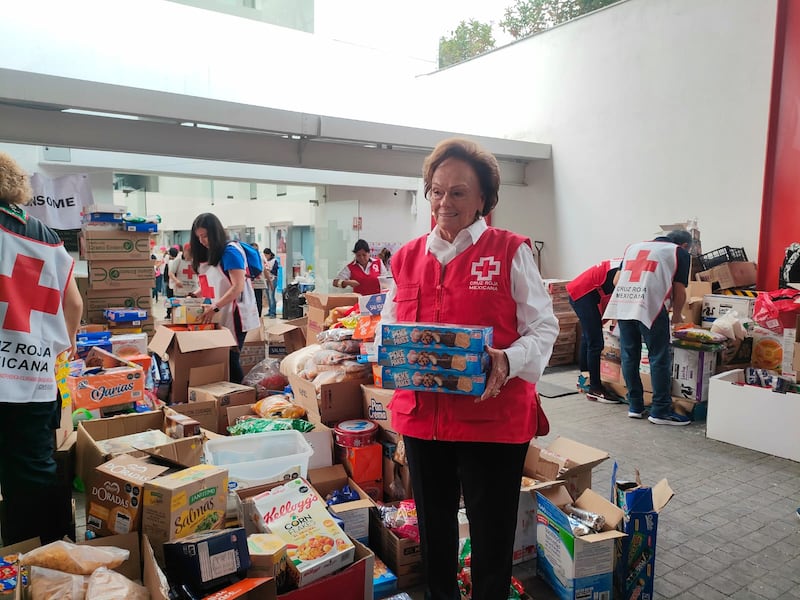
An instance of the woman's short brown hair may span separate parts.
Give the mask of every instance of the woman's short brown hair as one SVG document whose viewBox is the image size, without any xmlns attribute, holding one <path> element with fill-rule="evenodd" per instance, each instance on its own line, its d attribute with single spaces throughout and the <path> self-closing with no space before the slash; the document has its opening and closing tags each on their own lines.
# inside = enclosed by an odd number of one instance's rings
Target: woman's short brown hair
<svg viewBox="0 0 800 600">
<path fill-rule="evenodd" d="M 0 152 L 0 198 L 10 204 L 21 205 L 27 204 L 30 200 L 32 196 L 32 190 L 27 173 L 17 164 L 12 157 L 5 153 Z"/>
<path fill-rule="evenodd" d="M 469 164 L 475 172 L 480 184 L 483 201 L 482 216 L 487 216 L 498 203 L 498 194 L 500 183 L 498 162 L 494 156 L 474 142 L 459 138 L 452 138 L 440 142 L 425 160 L 423 167 L 424 191 L 426 197 L 428 197 L 432 186 L 432 178 L 435 171 L 446 159 L 453 158 L 462 160 Z"/>
</svg>

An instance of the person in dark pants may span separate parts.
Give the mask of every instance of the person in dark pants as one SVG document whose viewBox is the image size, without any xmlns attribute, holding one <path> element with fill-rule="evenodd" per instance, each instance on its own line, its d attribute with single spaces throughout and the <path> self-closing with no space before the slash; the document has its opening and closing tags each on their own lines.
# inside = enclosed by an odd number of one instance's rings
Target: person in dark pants
<svg viewBox="0 0 800 600">
<path fill-rule="evenodd" d="M 582 272 L 566 286 L 570 304 L 577 315 L 581 325 L 581 338 L 579 352 L 579 368 L 583 372 L 589 371 L 589 387 L 586 391 L 587 399 L 598 401 L 604 403 L 619 403 L 620 399 L 602 385 L 600 373 L 601 354 L 604 346 L 602 315 L 614 286 L 614 278 L 619 269 L 619 258 L 612 268 L 612 260 L 605 260 Z"/>
<path fill-rule="evenodd" d="M 73 274 L 74 262 L 53 230 L 25 212 L 23 205 L 33 196 L 26 172 L 8 155 L 0 153 L 0 311 L 4 315 L 0 325 L 0 391 L 0 489 L 3 499 L 0 509 L 0 532 L 4 546 L 38 536 L 44 544 L 72 534 L 71 489 L 69 483 L 59 485 L 54 457 L 55 431 L 60 425 L 61 405 L 54 374 L 57 355 L 65 352 L 75 354 L 75 338 L 80 322 L 83 304 Z"/>
<path fill-rule="evenodd" d="M 659 425 L 686 426 L 691 419 L 672 411 L 671 383 L 672 376 L 670 319 L 666 305 L 667 300 L 672 300 L 672 324 L 679 324 L 683 322 L 682 311 L 685 303 L 691 259 L 686 249 L 693 241 L 688 231 L 676 230 L 650 241 L 631 244 L 625 251 L 616 287 L 603 317 L 617 320 L 620 336 L 622 371 L 627 388 L 628 418 L 643 419 L 646 415 L 643 398 L 643 388 L 639 370 L 642 342 L 647 345 L 653 394 L 649 422 Z"/>
<path fill-rule="evenodd" d="M 396 389 L 389 406 L 396 431 L 403 435 L 417 510 L 427 597 L 436 600 L 453 600 L 460 597 L 457 580 L 459 499 L 462 493 L 470 526 L 473 600 L 505 600 L 509 593 L 520 482 L 525 456 L 531 439 L 550 429 L 534 388 L 548 361 L 559 330 L 550 299 L 537 270 L 529 238 L 486 225 L 484 218 L 498 204 L 499 170 L 496 158 L 469 140 L 453 139 L 440 143 L 426 159 L 423 168 L 424 187 L 437 226 L 431 232 L 404 245 L 391 259 L 395 285 L 388 291 L 381 317 L 382 322 L 458 323 L 493 327 L 493 343 L 484 347 L 492 362 L 483 394 L 475 397 L 439 392 Z"/>
</svg>

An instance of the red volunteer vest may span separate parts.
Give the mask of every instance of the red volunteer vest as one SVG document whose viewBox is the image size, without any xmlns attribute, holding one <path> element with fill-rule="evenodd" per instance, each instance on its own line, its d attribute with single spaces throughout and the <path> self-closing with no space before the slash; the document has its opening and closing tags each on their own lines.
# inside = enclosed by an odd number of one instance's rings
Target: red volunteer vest
<svg viewBox="0 0 800 600">
<path fill-rule="evenodd" d="M 612 267 L 610 260 L 604 260 L 581 273 L 565 286 L 570 297 L 574 302 L 592 291 L 596 290 L 600 293 L 601 301 L 609 295 L 603 293 L 602 288 L 609 271 Z"/>
<path fill-rule="evenodd" d="M 379 261 L 371 259 L 366 272 L 354 261 L 348 264 L 348 268 L 350 272 L 350 279 L 358 281 L 359 285 L 354 288 L 354 292 L 363 295 L 370 295 L 379 293 L 381 289 L 380 283 L 378 278 L 381 272 Z"/>
<path fill-rule="evenodd" d="M 516 304 L 511 295 L 510 269 L 513 258 L 522 242 L 531 245 L 528 239 L 513 233 L 489 227 L 481 236 L 477 243 L 459 255 L 443 268 L 434 255 L 426 252 L 426 235 L 403 246 L 393 258 L 392 269 L 396 286 L 396 313 L 398 322 L 431 322 L 494 326 L 494 347 L 504 349 L 519 337 L 516 328 Z M 534 385 L 518 378 L 508 380 L 498 396 L 475 404 L 472 396 L 404 390 L 395 390 L 390 406 L 393 423 L 399 433 L 423 439 L 511 443 L 528 443 L 537 433 L 537 399 Z"/>
</svg>

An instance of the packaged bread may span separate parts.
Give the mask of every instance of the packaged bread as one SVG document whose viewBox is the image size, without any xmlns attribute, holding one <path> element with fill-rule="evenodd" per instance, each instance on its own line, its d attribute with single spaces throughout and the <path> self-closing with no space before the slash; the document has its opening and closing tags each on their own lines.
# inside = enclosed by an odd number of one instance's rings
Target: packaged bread
<svg viewBox="0 0 800 600">
<path fill-rule="evenodd" d="M 149 593 L 146 588 L 132 581 L 123 575 L 112 570 L 101 567 L 94 572 L 89 578 L 86 593 L 86 598 L 93 600 L 117 600 L 121 599 L 130 600 L 149 600 Z"/>
<path fill-rule="evenodd" d="M 128 550 L 110 546 L 100 546 L 80 545 L 64 541 L 56 541 L 35 549 L 22 555 L 20 560 L 22 565 L 41 567 L 79 575 L 89 575 L 102 566 L 113 569 L 119 566 L 128 559 L 130 554 Z"/>
</svg>

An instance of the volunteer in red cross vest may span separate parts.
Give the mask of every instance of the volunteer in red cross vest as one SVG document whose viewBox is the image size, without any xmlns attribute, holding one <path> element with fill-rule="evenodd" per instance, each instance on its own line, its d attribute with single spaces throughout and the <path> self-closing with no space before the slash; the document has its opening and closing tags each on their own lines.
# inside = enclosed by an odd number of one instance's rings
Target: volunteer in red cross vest
<svg viewBox="0 0 800 600">
<path fill-rule="evenodd" d="M 618 282 L 602 318 L 617 320 L 620 336 L 622 371 L 627 389 L 628 417 L 638 419 L 646 417 L 643 398 L 643 389 L 639 370 L 642 341 L 647 345 L 653 391 L 652 405 L 648 419 L 651 423 L 662 425 L 689 425 L 690 419 L 673 411 L 671 394 L 672 368 L 670 346 L 671 336 L 670 319 L 667 307 L 671 300 L 673 325 L 683 322 L 681 313 L 685 303 L 691 259 L 686 249 L 692 242 L 691 234 L 685 231 L 672 231 L 666 236 L 647 242 L 634 243 L 626 249 L 620 269 Z"/>
<path fill-rule="evenodd" d="M 549 426 L 540 405 L 535 387 L 551 355 L 559 329 L 549 297 L 536 266 L 529 238 L 487 225 L 484 219 L 498 203 L 499 167 L 495 157 L 469 140 L 452 139 L 441 142 L 426 159 L 423 168 L 424 189 L 437 225 L 430 233 L 406 244 L 392 258 L 393 285 L 389 290 L 381 318 L 383 322 L 438 322 L 493 327 L 493 346 L 485 349 L 492 359 L 485 390 L 480 397 L 396 389 L 390 404 L 395 430 L 403 435 L 418 514 L 424 574 L 429 598 L 440 600 L 458 598 L 457 573 L 459 499 L 462 493 L 470 523 L 473 599 L 508 598 L 520 484 L 524 460 L 532 437 L 548 433 Z"/>
<path fill-rule="evenodd" d="M 619 269 L 619 260 L 605 260 L 585 270 L 566 285 L 570 304 L 578 317 L 582 332 L 579 351 L 579 367 L 582 373 L 579 377 L 579 388 L 584 372 L 589 371 L 589 384 L 587 389 L 581 389 L 587 393 L 587 399 L 598 401 L 602 403 L 620 403 L 619 399 L 612 391 L 605 389 L 601 381 L 600 369 L 601 355 L 604 345 L 602 315 L 606 307 L 614 288 L 614 279 Z"/>
<path fill-rule="evenodd" d="M 61 402 L 56 383 L 55 371 L 56 357 L 61 353 L 74 354 L 76 333 L 80 323 L 83 303 L 73 276 L 73 261 L 55 232 L 25 211 L 23 207 L 32 196 L 27 174 L 11 157 L 0 152 L 0 489 L 3 499 L 0 509 L 0 532 L 3 544 L 7 545 L 38 536 L 42 542 L 49 542 L 74 533 L 71 529 L 71 485 L 58 485 L 54 455 L 54 430 L 60 426 Z"/>
<path fill-rule="evenodd" d="M 381 284 L 379 278 L 389 275 L 381 259 L 371 257 L 368 243 L 362 239 L 358 239 L 352 251 L 355 257 L 353 261 L 347 264 L 337 275 L 333 282 L 333 287 L 351 287 L 355 293 L 365 295 L 378 294 L 381 290 Z"/>
<path fill-rule="evenodd" d="M 175 297 L 185 297 L 196 289 L 198 280 L 195 272 L 192 266 L 191 244 L 187 242 L 183 245 L 181 253 L 176 260 L 171 262 L 169 274 Z"/>
<path fill-rule="evenodd" d="M 197 274 L 199 288 L 192 294 L 212 300 L 203 314 L 203 322 L 211 322 L 217 315 L 219 324 L 229 329 L 237 341 L 237 348 L 231 348 L 229 381 L 240 384 L 244 376 L 240 362 L 240 353 L 247 331 L 260 327 L 261 323 L 251 282 L 247 276 L 247 260 L 245 251 L 239 242 L 229 241 L 221 221 L 213 213 L 203 213 L 196 217 L 192 225 L 190 242 L 193 268 Z"/>
</svg>

